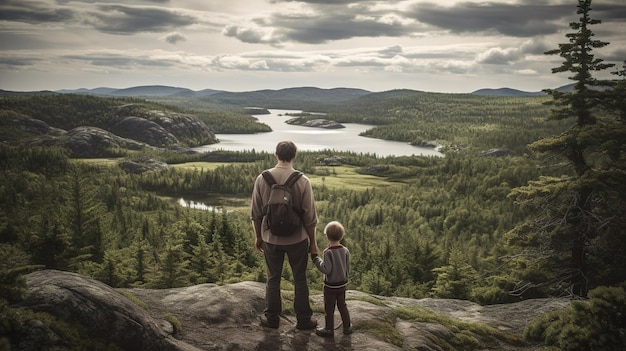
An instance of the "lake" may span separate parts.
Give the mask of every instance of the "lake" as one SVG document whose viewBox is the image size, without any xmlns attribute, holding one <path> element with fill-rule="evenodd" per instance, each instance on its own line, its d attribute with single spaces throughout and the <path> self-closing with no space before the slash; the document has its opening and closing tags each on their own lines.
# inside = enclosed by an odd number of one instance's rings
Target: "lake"
<svg viewBox="0 0 626 351">
<path fill-rule="evenodd" d="M 374 127 L 370 125 L 347 123 L 342 124 L 347 128 L 335 129 L 326 129 L 292 125 L 284 122 L 293 117 L 286 114 L 300 113 L 303 111 L 271 109 L 270 114 L 254 115 L 260 123 L 266 124 L 272 128 L 273 132 L 250 134 L 215 134 L 220 141 L 218 144 L 204 145 L 193 149 L 200 152 L 208 152 L 217 150 L 240 151 L 247 151 L 254 150 L 258 152 L 264 151 L 270 153 L 274 153 L 276 144 L 283 140 L 290 140 L 294 142 L 300 151 L 317 151 L 326 149 L 340 151 L 347 151 L 374 155 L 378 157 L 395 156 L 410 156 L 414 155 L 431 156 L 444 156 L 439 151 L 429 148 L 414 146 L 404 142 L 390 141 L 359 136 L 360 133 Z"/>
</svg>

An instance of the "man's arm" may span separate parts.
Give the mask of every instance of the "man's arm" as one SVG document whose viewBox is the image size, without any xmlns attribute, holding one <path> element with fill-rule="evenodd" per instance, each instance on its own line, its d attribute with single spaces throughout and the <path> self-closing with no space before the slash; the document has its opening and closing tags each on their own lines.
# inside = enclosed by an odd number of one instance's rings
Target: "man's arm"
<svg viewBox="0 0 626 351">
<path fill-rule="evenodd" d="M 262 234 L 262 219 L 253 219 L 252 221 L 256 239 L 255 240 L 255 245 L 256 249 L 260 252 L 263 252 L 263 242 L 261 232 Z"/>
<path fill-rule="evenodd" d="M 309 238 L 309 246 L 311 257 L 312 258 L 318 255 L 317 251 L 318 251 L 316 240 L 316 225 L 312 225 L 314 226 L 305 227 L 305 229 Z"/>
</svg>

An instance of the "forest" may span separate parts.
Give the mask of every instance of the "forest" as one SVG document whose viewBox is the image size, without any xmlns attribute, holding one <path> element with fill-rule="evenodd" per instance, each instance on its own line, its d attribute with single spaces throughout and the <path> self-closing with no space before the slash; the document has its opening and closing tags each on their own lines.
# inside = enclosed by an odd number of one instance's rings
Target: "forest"
<svg viewBox="0 0 626 351">
<path fill-rule="evenodd" d="M 621 332 L 621 343 L 624 339 L 624 307 L 614 307 L 626 298 L 626 273 L 622 268 L 626 255 L 626 107 L 626 66 L 616 69 L 590 54 L 590 49 L 604 43 L 591 38 L 588 2 L 580 1 L 581 22 L 571 26 L 573 39 L 549 54 L 562 56 L 564 64 L 552 73 L 570 72 L 576 85 L 572 93 L 553 91 L 542 97 L 499 97 L 400 91 L 392 91 L 338 105 L 319 105 L 314 112 L 325 112 L 328 118 L 342 123 L 359 122 L 378 126 L 366 132 L 365 136 L 420 144 L 428 140 L 442 144 L 445 157 L 382 157 L 330 151 L 299 152 L 294 165 L 312 179 L 320 223 L 317 230 L 319 247 L 326 246 L 321 230 L 329 220 L 342 221 L 348 233 L 343 243 L 350 249 L 352 261 L 350 288 L 378 295 L 467 299 L 487 305 L 548 296 L 606 299 L 619 317 L 614 323 Z M 275 166 L 273 154 L 248 152 L 181 153 L 169 150 L 128 151 L 117 159 L 75 159 L 64 148 L 31 146 L 29 134 L 0 122 L 0 201 L 0 311 L 19 299 L 25 287 L 21 275 L 38 269 L 57 269 L 81 273 L 115 287 L 171 288 L 208 282 L 222 284 L 248 280 L 265 281 L 263 257 L 254 250 L 254 239 L 248 206 L 254 180 L 262 170 Z M 150 109 L 174 110 L 196 115 L 217 133 L 250 133 L 268 130 L 234 107 L 218 107 L 198 101 L 189 102 L 51 94 L 47 95 L 0 97 L 0 120 L 36 118 L 62 130 L 84 125 L 106 128 L 119 117 L 110 111 L 130 101 Z M 118 165 L 123 159 L 155 158 L 170 165 L 166 170 L 136 174 L 124 172 Z M 211 211 L 180 207 L 178 198 L 192 199 L 215 206 Z M 529 336 L 556 344 L 567 335 L 566 331 L 550 339 L 537 328 L 529 331 Z M 544 327 L 552 323 L 565 331 L 570 314 L 538 322 Z M 311 290 L 321 291 L 321 273 L 308 270 Z M 592 72 L 613 69 L 615 80 L 594 79 Z M 486 156 L 483 152 L 492 149 L 508 150 L 505 156 Z M 291 289 L 288 265 L 283 280 L 283 289 Z M 330 166 L 322 161 L 333 156 L 342 164 Z"/>
</svg>

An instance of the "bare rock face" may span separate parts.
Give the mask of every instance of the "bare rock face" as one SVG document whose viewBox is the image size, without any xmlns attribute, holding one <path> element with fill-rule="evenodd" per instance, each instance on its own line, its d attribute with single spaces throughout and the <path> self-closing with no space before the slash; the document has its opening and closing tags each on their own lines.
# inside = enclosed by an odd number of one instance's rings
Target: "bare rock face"
<svg viewBox="0 0 626 351">
<path fill-rule="evenodd" d="M 193 115 L 185 114 L 178 114 L 171 116 L 166 115 L 159 111 L 153 111 L 153 114 L 157 114 L 155 121 L 178 139 L 194 140 L 198 141 L 203 140 L 202 144 L 215 143 L 217 140 L 212 130 L 202 121 Z"/>
<path fill-rule="evenodd" d="M 186 141 L 190 145 L 215 143 L 217 140 L 212 130 L 203 122 L 193 115 L 183 114 L 167 114 L 161 111 L 150 111 L 149 119 L 141 117 L 130 116 L 117 123 L 112 130 L 116 134 L 126 138 L 137 140 L 153 146 L 161 147 L 165 147 L 178 144 L 182 140 Z"/>
<path fill-rule="evenodd" d="M 112 131 L 116 134 L 123 137 L 143 142 L 153 146 L 162 147 L 177 143 L 178 139 L 170 132 L 155 122 L 139 117 L 126 117 L 123 120 L 116 124 Z"/>
<path fill-rule="evenodd" d="M 101 340 L 107 344 L 112 344 L 124 350 L 178 350 L 177 341 L 166 334 L 159 326 L 158 322 L 151 317 L 147 312 L 105 284 L 73 273 L 50 270 L 33 272 L 27 276 L 28 290 L 22 305 L 36 311 L 46 312 L 64 321 L 80 326 L 86 330 L 88 335 L 95 340 Z"/>
<path fill-rule="evenodd" d="M 21 119 L 14 119 L 9 121 L 9 123 L 29 133 L 36 134 L 48 134 L 51 128 L 48 124 L 43 121 L 37 119 L 29 118 L 25 118 Z"/>
<path fill-rule="evenodd" d="M 345 126 L 335 121 L 324 119 L 319 119 L 307 120 L 300 117 L 296 117 L 288 120 L 284 123 L 293 124 L 308 127 L 318 128 L 331 129 L 338 129 L 345 128 Z"/>
<path fill-rule="evenodd" d="M 259 326 L 259 317 L 263 314 L 265 285 L 258 282 L 244 282 L 226 285 L 206 284 L 170 289 L 122 289 L 126 296 L 134 296 L 133 300 L 142 302 L 143 309 L 105 284 L 73 273 L 49 270 L 32 273 L 26 276 L 29 287 L 26 298 L 20 305 L 38 311 L 44 311 L 86 330 L 91 337 L 124 350 L 307 350 L 311 351 L 334 350 L 448 350 L 450 344 L 461 332 L 466 338 L 469 332 L 440 322 L 444 317 L 457 322 L 480 323 L 512 335 L 520 335 L 528 322 L 543 313 L 568 306 L 569 301 L 565 299 L 538 299 L 503 305 L 483 306 L 464 300 L 442 299 L 417 299 L 377 296 L 349 289 L 347 296 L 354 334 L 343 336 L 338 311 L 335 316 L 335 338 L 321 338 L 312 331 L 296 330 L 294 316 L 289 314 L 282 316 L 278 330 Z M 30 321 L 21 344 L 12 349 L 19 351 L 36 349 L 26 346 L 44 342 L 58 350 L 71 349 L 40 321 Z M 540 345 L 509 345 L 506 340 L 493 340 L 487 337 L 488 349 L 527 351 L 537 351 L 542 349 Z M 324 326 L 323 295 L 310 295 L 315 318 L 320 326 Z M 423 319 L 402 318 L 398 310 L 423 309 L 428 314 L 440 316 L 429 320 Z M 283 307 L 288 308 L 291 302 L 285 299 Z"/>
<path fill-rule="evenodd" d="M 31 143 L 35 145 L 53 146 L 54 145 L 67 147 L 71 152 L 71 157 L 105 157 L 110 155 L 111 150 L 119 149 L 140 150 L 144 148 L 150 148 L 149 145 L 130 139 L 123 138 L 100 128 L 92 127 L 77 127 L 57 137 L 49 136 L 34 139 Z"/>
</svg>

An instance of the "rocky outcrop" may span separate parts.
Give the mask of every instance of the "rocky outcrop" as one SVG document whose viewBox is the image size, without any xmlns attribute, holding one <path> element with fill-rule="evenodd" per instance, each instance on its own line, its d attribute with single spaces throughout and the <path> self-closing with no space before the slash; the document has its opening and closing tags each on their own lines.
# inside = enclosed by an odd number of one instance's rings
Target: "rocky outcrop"
<svg viewBox="0 0 626 351">
<path fill-rule="evenodd" d="M 86 336 L 93 339 L 94 344 L 98 342 L 104 345 L 113 345 L 119 349 L 131 351 L 140 350 L 175 350 L 190 349 L 164 332 L 158 321 L 152 318 L 147 311 L 141 308 L 122 295 L 103 283 L 73 273 L 48 270 L 31 273 L 26 277 L 29 288 L 21 305 L 38 312 L 45 312 L 84 331 Z M 31 320 L 27 330 L 39 330 L 39 345 L 50 345 L 49 349 L 68 350 L 73 349 L 73 345 L 65 345 L 66 340 L 59 340 L 52 330 L 46 330 L 41 321 Z M 11 350 L 32 350 L 22 343 L 18 343 Z M 22 341 L 31 339 L 23 337 Z M 53 344 L 58 340 L 58 345 Z"/>
<path fill-rule="evenodd" d="M 346 163 L 345 159 L 339 156 L 333 156 L 325 158 L 324 158 L 320 160 L 320 164 L 321 163 L 327 166 L 338 166 Z"/>
<path fill-rule="evenodd" d="M 37 119 L 29 118 L 18 118 L 10 120 L 10 124 L 23 130 L 31 134 L 37 134 L 39 135 L 44 134 L 49 134 L 51 129 L 49 125 L 43 121 Z"/>
<path fill-rule="evenodd" d="M 195 116 L 187 114 L 166 114 L 161 111 L 149 111 L 154 116 L 153 120 L 179 140 L 185 140 L 190 144 L 194 145 L 198 144 L 209 144 L 217 142 L 217 138 L 211 129 L 203 122 Z"/>
<path fill-rule="evenodd" d="M 153 146 L 164 147 L 177 144 L 181 141 L 191 145 L 200 144 L 211 144 L 217 141 L 215 135 L 206 124 L 193 115 L 167 113 L 156 111 L 149 111 L 150 119 L 140 117 L 130 116 L 125 118 L 119 122 L 112 128 L 112 132 L 123 137 L 140 141 Z M 127 106 L 126 109 L 132 111 L 131 107 Z"/>
<path fill-rule="evenodd" d="M 177 143 L 178 139 L 164 128 L 155 122 L 139 117 L 126 117 L 115 125 L 112 130 L 112 132 L 122 137 L 140 141 L 153 146 L 162 147 Z"/>
<path fill-rule="evenodd" d="M 324 119 L 317 119 L 309 120 L 303 119 L 299 117 L 295 117 L 286 121 L 287 124 L 294 124 L 302 126 L 318 128 L 331 129 L 338 129 L 345 128 L 345 126 L 335 121 Z"/>
<path fill-rule="evenodd" d="M 106 157 L 114 155 L 122 149 L 135 150 L 139 150 L 150 147 L 149 145 L 130 139 L 123 138 L 105 130 L 94 127 L 77 127 L 57 137 L 48 135 L 36 138 L 31 141 L 32 145 L 55 146 L 62 146 L 68 148 L 71 152 L 71 157 L 85 158 L 102 157 Z"/>
<path fill-rule="evenodd" d="M 22 306 L 35 310 L 49 313 L 59 319 L 76 325 L 94 340 L 125 350 L 304 350 L 317 351 L 333 349 L 374 350 L 446 350 L 459 334 L 478 339 L 482 337 L 464 328 L 467 323 L 480 323 L 511 336 L 520 335 L 525 325 L 540 314 L 567 306 L 568 299 L 538 299 L 503 305 L 483 306 L 464 300 L 434 299 L 416 299 L 378 296 L 352 290 L 347 293 L 354 333 L 345 337 L 341 332 L 340 320 L 336 312 L 336 333 L 334 339 L 325 339 L 317 336 L 311 331 L 295 330 L 295 316 L 284 315 L 277 330 L 262 328 L 257 321 L 264 308 L 265 285 L 258 282 L 244 282 L 222 286 L 207 284 L 171 289 L 119 289 L 124 295 L 104 284 L 72 273 L 50 270 L 29 273 L 26 277 L 29 288 Z M 52 349 L 69 350 L 74 345 L 69 345 L 39 320 L 30 320 L 24 329 L 20 344 L 38 338 Z M 512 338 L 485 336 L 481 342 L 488 344 L 488 349 L 540 351 L 542 347 L 519 344 L 513 345 L 508 344 Z M 315 313 L 313 317 L 323 324 L 323 296 L 315 293 L 311 298 Z M 408 318 L 402 311 L 420 311 L 428 318 Z M 128 296 L 145 307 L 140 307 L 124 296 Z M 15 345 L 14 350 L 32 350 Z"/>
<path fill-rule="evenodd" d="M 368 174 L 377 175 L 381 175 L 389 171 L 389 166 L 387 165 L 374 165 L 367 167 L 367 170 L 366 170 Z"/>
</svg>

